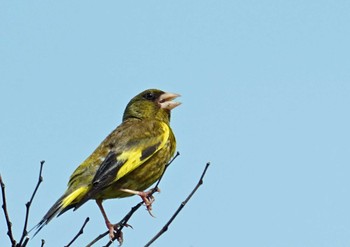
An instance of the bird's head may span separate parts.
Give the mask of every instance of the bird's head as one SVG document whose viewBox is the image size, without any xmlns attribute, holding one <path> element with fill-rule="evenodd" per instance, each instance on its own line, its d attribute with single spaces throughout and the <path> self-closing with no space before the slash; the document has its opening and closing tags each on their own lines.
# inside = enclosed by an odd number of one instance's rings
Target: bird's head
<svg viewBox="0 0 350 247">
<path fill-rule="evenodd" d="M 173 101 L 172 100 L 180 96 L 179 94 L 164 92 L 160 90 L 156 89 L 149 89 L 144 91 L 132 98 L 126 107 L 123 117 L 123 121 L 129 118 L 150 119 L 157 119 L 169 123 L 170 119 L 170 111 L 182 103 Z"/>
</svg>

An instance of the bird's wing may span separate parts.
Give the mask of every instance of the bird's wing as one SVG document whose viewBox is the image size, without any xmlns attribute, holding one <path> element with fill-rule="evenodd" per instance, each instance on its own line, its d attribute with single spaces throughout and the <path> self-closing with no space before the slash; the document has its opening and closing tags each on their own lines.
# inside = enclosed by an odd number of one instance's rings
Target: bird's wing
<svg viewBox="0 0 350 247">
<path fill-rule="evenodd" d="M 122 160 L 118 160 L 117 157 L 118 156 L 115 151 L 110 151 L 100 166 L 96 173 L 92 182 L 93 186 L 97 186 L 101 187 L 102 185 L 102 181 L 104 181 L 104 184 L 108 184 L 109 182 L 114 180 L 115 176 L 115 174 L 117 174 L 119 170 L 125 162 Z"/>
<path fill-rule="evenodd" d="M 143 131 L 139 129 L 135 129 L 135 134 L 128 134 L 135 137 L 128 137 L 129 139 L 123 145 L 119 145 L 116 149 L 111 150 L 101 164 L 96 172 L 92 182 L 91 188 L 84 198 L 78 203 L 75 208 L 79 207 L 81 205 L 86 201 L 92 198 L 102 189 L 107 187 L 113 183 L 139 167 L 151 157 L 159 150 L 163 148 L 169 137 L 170 133 L 170 129 L 168 125 L 164 123 L 159 123 L 159 125 L 152 135 L 149 131 Z"/>
</svg>

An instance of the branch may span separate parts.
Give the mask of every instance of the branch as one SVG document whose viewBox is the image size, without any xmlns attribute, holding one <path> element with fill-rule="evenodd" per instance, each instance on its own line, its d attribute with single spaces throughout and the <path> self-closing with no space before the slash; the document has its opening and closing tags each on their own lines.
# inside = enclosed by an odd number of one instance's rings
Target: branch
<svg viewBox="0 0 350 247">
<path fill-rule="evenodd" d="M 172 163 L 180 154 L 178 151 L 175 155 L 169 162 L 165 167 L 165 168 L 161 176 L 158 180 L 155 186 L 152 190 L 152 194 L 151 195 L 155 194 L 154 193 L 159 191 L 159 188 L 158 187 L 167 169 Z"/>
<path fill-rule="evenodd" d="M 88 222 L 89 221 L 89 217 L 87 217 L 84 222 L 81 228 L 74 238 L 70 241 L 72 242 L 68 242 L 70 243 L 64 247 L 68 247 L 71 246 L 78 237 L 83 234 L 83 230 Z"/>
<path fill-rule="evenodd" d="M 15 247 L 16 245 L 16 241 L 13 236 L 12 228 L 12 224 L 10 220 L 7 208 L 6 197 L 5 189 L 5 185 L 3 182 L 1 175 L 0 176 L 0 180 L 2 195 L 3 204 L 2 206 L 4 213 L 7 225 L 8 230 L 7 235 L 9 236 L 11 244 L 12 247 Z"/>
<path fill-rule="evenodd" d="M 168 230 L 168 228 L 173 221 L 180 212 L 188 202 L 194 194 L 203 183 L 203 179 L 210 164 L 209 162 L 208 162 L 205 167 L 200 178 L 200 179 L 195 187 L 186 199 L 186 200 L 182 202 L 177 210 L 174 214 L 161 230 L 144 246 L 147 247 L 148 247 L 164 233 Z"/>
<path fill-rule="evenodd" d="M 115 237 L 111 240 L 105 245 L 107 247 L 111 245 L 115 239 L 118 239 L 121 245 L 122 237 L 122 230 L 126 225 L 126 227 L 131 226 L 127 224 L 129 220 L 136 211 L 143 205 L 143 201 L 141 201 L 133 207 L 131 209 L 124 217 L 120 222 L 116 224 L 116 228 L 117 226 Z M 158 180 L 155 186 L 151 191 L 150 195 L 151 197 L 154 193 L 159 191 L 158 187 L 160 182 L 162 179 L 167 169 L 170 165 L 180 154 L 178 151 L 175 155 L 169 162 L 165 167 L 165 168 L 161 176 Z M 108 235 L 109 231 L 105 231 L 107 232 L 102 233 L 99 235 L 87 245 L 86 246 L 86 247 L 90 247 L 97 242 L 103 238 L 107 235 Z"/>
<path fill-rule="evenodd" d="M 16 246 L 22 247 L 26 247 L 29 241 L 29 237 L 26 237 L 24 241 L 23 245 L 19 245 L 19 244 Z"/>
<path fill-rule="evenodd" d="M 43 180 L 42 174 L 43 166 L 45 162 L 46 161 L 41 161 L 40 164 L 39 176 L 38 181 L 31 197 L 29 201 L 25 204 L 26 206 L 26 212 L 24 225 L 22 235 L 20 241 L 18 245 L 21 246 L 25 247 L 28 242 L 29 239 L 27 235 L 28 233 L 27 228 L 29 215 L 30 207 L 32 203 L 38 189 Z M 28 239 L 22 246 L 22 244 L 25 238 Z"/>
<path fill-rule="evenodd" d="M 103 233 L 98 236 L 88 244 L 87 243 L 86 247 L 90 247 L 103 238 L 107 235 L 108 235 L 109 231 L 107 231 Z"/>
</svg>

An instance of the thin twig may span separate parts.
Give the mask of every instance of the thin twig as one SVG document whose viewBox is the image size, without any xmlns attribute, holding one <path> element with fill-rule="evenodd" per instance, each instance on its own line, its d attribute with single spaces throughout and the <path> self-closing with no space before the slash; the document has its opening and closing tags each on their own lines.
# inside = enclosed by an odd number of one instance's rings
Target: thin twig
<svg viewBox="0 0 350 247">
<path fill-rule="evenodd" d="M 30 208 L 31 205 L 39 187 L 43 180 L 42 174 L 43 166 L 45 162 L 46 161 L 41 161 L 40 163 L 40 167 L 38 181 L 31 197 L 29 201 L 25 204 L 26 206 L 26 212 L 24 225 L 22 235 L 19 244 L 19 246 L 22 246 L 22 242 L 23 242 L 25 238 L 28 239 L 29 239 L 27 235 L 28 233 L 27 229 L 29 216 Z M 23 247 L 25 246 L 24 244 Z"/>
<path fill-rule="evenodd" d="M 158 190 L 158 186 L 160 183 L 167 169 L 171 164 L 180 154 L 179 152 L 176 152 L 175 156 L 171 159 L 165 167 L 165 168 L 162 174 L 158 180 L 155 186 L 152 190 L 152 194 L 151 195 L 153 195 L 153 193 L 157 192 Z"/>
<path fill-rule="evenodd" d="M 83 231 L 85 227 L 89 220 L 89 217 L 87 217 L 84 222 L 80 230 L 79 231 L 69 244 L 64 247 L 68 247 L 71 246 L 78 237 L 83 234 Z"/>
<path fill-rule="evenodd" d="M 18 246 L 20 247 L 26 247 L 29 241 L 29 237 L 26 237 L 23 243 L 23 245 Z M 18 243 L 18 245 L 19 245 L 19 244 Z"/>
<path fill-rule="evenodd" d="M 116 224 L 119 227 L 116 231 L 115 238 L 109 241 L 105 246 L 107 247 L 111 245 L 115 239 L 118 239 L 122 233 L 122 229 L 126 226 L 129 226 L 128 223 L 129 220 L 136 211 L 142 206 L 144 202 L 142 201 L 141 201 L 133 207 L 131 209 L 124 217 L 120 222 Z M 158 191 L 158 187 L 160 182 L 164 176 L 165 172 L 170 165 L 180 154 L 178 151 L 173 158 L 169 161 L 164 170 L 161 176 L 158 180 L 154 188 L 151 190 L 150 195 L 151 196 L 156 192 Z M 86 247 L 90 247 L 97 242 L 103 238 L 107 235 L 108 235 L 109 231 L 107 231 L 99 235 L 87 245 L 86 246 Z"/>
<path fill-rule="evenodd" d="M 181 203 L 179 207 L 174 214 L 170 219 L 156 235 L 144 246 L 147 247 L 148 247 L 164 233 L 168 230 L 168 228 L 173 221 L 183 208 L 188 202 L 197 190 L 203 183 L 203 179 L 210 164 L 208 161 L 200 178 L 200 179 L 195 187 L 186 199 L 186 200 Z"/>
<path fill-rule="evenodd" d="M 41 241 L 41 247 L 44 247 L 45 241 L 43 238 Z"/>
<path fill-rule="evenodd" d="M 2 206 L 4 213 L 7 225 L 8 230 L 7 235 L 9 236 L 11 244 L 12 247 L 15 247 L 16 245 L 16 241 L 14 238 L 12 230 L 12 223 L 11 223 L 7 208 L 6 197 L 5 189 L 5 185 L 2 179 L 1 174 L 0 176 L 0 180 L 2 195 L 3 204 Z"/>
<path fill-rule="evenodd" d="M 90 247 L 92 246 L 97 242 L 103 238 L 107 235 L 108 235 L 109 231 L 107 231 L 103 233 L 98 236 L 92 241 L 88 244 L 87 243 L 86 247 Z"/>
</svg>

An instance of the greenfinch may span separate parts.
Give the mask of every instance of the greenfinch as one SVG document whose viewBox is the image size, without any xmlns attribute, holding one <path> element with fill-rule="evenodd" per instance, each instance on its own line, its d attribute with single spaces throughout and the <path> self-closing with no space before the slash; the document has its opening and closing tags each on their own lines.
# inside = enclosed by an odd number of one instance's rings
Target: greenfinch
<svg viewBox="0 0 350 247">
<path fill-rule="evenodd" d="M 109 134 L 88 158 L 78 166 L 70 177 L 67 190 L 53 205 L 37 225 L 35 235 L 56 216 L 58 216 L 70 209 L 76 210 L 86 202 L 91 199 L 95 200 L 103 216 L 111 238 L 114 238 L 114 225 L 109 220 L 102 205 L 103 200 L 114 198 L 121 198 L 130 196 L 135 194 L 141 196 L 149 211 L 151 210 L 151 201 L 147 192 L 143 192 L 160 178 L 164 170 L 166 165 L 174 154 L 176 149 L 176 142 L 175 137 L 170 126 L 170 111 L 181 103 L 172 100 L 180 96 L 177 94 L 164 92 L 157 89 L 148 89 L 135 96 L 127 105 L 124 112 L 122 122 L 118 127 Z"/>
</svg>

